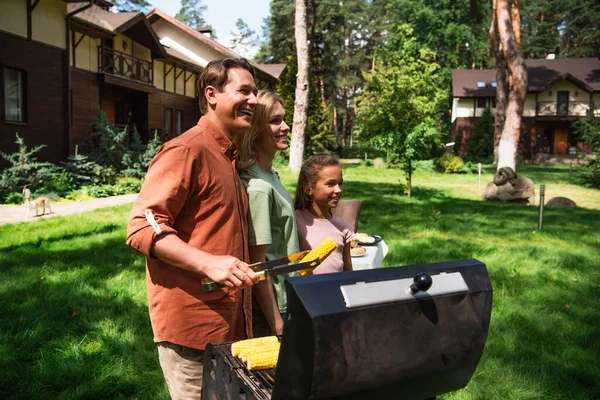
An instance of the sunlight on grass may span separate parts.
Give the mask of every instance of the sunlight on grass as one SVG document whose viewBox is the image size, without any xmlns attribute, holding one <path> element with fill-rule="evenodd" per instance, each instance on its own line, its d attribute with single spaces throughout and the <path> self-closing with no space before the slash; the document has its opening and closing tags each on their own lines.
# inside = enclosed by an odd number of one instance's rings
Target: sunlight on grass
<svg viewBox="0 0 600 400">
<path fill-rule="evenodd" d="M 442 399 L 600 399 L 600 332 L 598 302 L 600 293 L 600 191 L 579 187 L 568 182 L 568 168 L 523 166 L 519 173 L 547 186 L 547 199 L 556 195 L 572 198 L 581 207 L 574 209 L 546 208 L 543 232 L 537 231 L 538 207 L 480 201 L 477 175 L 414 174 L 414 198 L 405 198 L 403 172 L 353 166 L 344 169 L 344 197 L 363 200 L 358 231 L 381 235 L 389 246 L 385 267 L 474 258 L 486 263 L 494 291 L 491 325 L 484 354 L 467 388 L 438 397 Z M 131 204 L 67 217 L 59 217 L 0 227 L 0 398 L 47 399 L 61 398 L 88 399 L 123 398 L 166 399 L 170 398 L 159 365 L 147 311 L 144 258 L 124 245 L 126 224 Z M 289 171 L 279 172 L 286 188 L 294 193 L 297 175 Z M 482 187 L 492 180 L 493 168 L 486 166 Z"/>
</svg>

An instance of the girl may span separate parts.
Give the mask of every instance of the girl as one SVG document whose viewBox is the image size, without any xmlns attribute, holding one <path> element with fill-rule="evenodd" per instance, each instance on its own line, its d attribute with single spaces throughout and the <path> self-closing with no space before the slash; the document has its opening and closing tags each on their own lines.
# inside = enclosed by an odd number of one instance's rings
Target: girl
<svg viewBox="0 0 600 400">
<path fill-rule="evenodd" d="M 343 191 L 342 186 L 343 181 L 341 165 L 336 155 L 324 153 L 314 156 L 304 161 L 299 176 L 294 203 L 298 230 L 298 237 L 301 251 L 314 248 L 330 235 L 338 245 L 337 249 L 314 270 L 312 274 L 319 274 L 346 271 L 352 271 L 352 266 L 350 252 L 350 243 L 354 235 L 349 225 L 343 220 L 333 215 L 331 209 L 337 207 Z"/>
<path fill-rule="evenodd" d="M 288 148 L 288 136 L 290 129 L 284 120 L 285 112 L 282 99 L 270 91 L 260 90 L 257 95 L 257 102 L 249 132 L 241 138 L 237 167 L 248 194 L 249 202 L 249 241 L 250 259 L 252 263 L 284 257 L 299 251 L 293 203 L 290 195 L 281 183 L 277 174 L 271 167 L 277 153 Z M 256 337 L 282 333 L 283 325 L 282 315 L 287 312 L 287 301 L 284 284 L 286 274 L 274 277 L 270 280 L 258 283 L 253 289 L 253 330 Z"/>
</svg>

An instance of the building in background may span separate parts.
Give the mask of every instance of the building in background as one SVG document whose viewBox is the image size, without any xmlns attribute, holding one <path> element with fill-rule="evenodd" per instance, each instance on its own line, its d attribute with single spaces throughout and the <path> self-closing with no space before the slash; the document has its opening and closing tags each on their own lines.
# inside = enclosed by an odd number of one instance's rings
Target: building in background
<svg viewBox="0 0 600 400">
<path fill-rule="evenodd" d="M 526 159 L 540 162 L 550 157 L 566 157 L 575 150 L 584 153 L 589 153 L 590 149 L 575 137 L 572 130 L 572 123 L 578 119 L 585 117 L 588 110 L 594 110 L 595 114 L 600 117 L 600 60 L 596 58 L 580 58 L 554 59 L 550 57 L 546 59 L 526 59 L 528 75 L 528 90 L 524 107 L 519 150 L 519 154 Z M 451 136 L 460 155 L 466 154 L 468 142 L 473 132 L 473 128 L 487 106 L 495 112 L 496 80 L 496 70 L 452 70 L 452 127 Z"/>
<path fill-rule="evenodd" d="M 118 126 L 136 127 L 145 142 L 157 131 L 165 141 L 192 127 L 200 117 L 196 93 L 197 78 L 207 63 L 215 59 L 240 56 L 210 38 L 156 9 L 146 15 L 138 12 L 109 12 L 112 4 L 105 0 L 74 1 L 70 0 L 2 0 L 0 16 L 0 150 L 8 154 L 16 151 L 15 132 L 23 137 L 29 147 L 45 143 L 39 158 L 57 163 L 73 153 L 102 109 L 110 122 Z M 257 85 L 262 88 L 273 88 L 286 65 L 255 65 Z"/>
</svg>

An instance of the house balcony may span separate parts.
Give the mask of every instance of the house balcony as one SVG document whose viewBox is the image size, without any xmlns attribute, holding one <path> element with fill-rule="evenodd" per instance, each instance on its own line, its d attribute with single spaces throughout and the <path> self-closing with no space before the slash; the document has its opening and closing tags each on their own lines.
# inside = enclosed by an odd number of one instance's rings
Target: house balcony
<svg viewBox="0 0 600 400">
<path fill-rule="evenodd" d="M 109 74 L 117 77 L 124 78 L 137 83 L 153 86 L 153 62 L 144 60 L 125 53 L 101 46 L 98 46 L 98 72 L 105 74 Z"/>
<path fill-rule="evenodd" d="M 590 109 L 594 108 L 593 102 L 573 101 L 566 102 L 548 101 L 538 101 L 536 104 L 536 116 L 541 117 L 584 117 Z"/>
</svg>

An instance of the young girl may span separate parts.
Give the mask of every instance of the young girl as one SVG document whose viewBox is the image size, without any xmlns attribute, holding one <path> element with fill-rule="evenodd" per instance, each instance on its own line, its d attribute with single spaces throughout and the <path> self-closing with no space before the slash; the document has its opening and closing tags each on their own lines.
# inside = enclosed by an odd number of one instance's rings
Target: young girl
<svg viewBox="0 0 600 400">
<path fill-rule="evenodd" d="M 312 274 L 321 274 L 353 270 L 350 255 L 350 243 L 354 235 L 349 225 L 343 220 L 333 215 L 331 209 L 337 207 L 343 191 L 342 186 L 343 180 L 341 166 L 337 156 L 333 154 L 323 153 L 314 156 L 304 161 L 299 175 L 294 204 L 298 229 L 298 237 L 301 251 L 314 248 L 323 240 L 331 236 L 337 244 L 337 249 L 314 270 Z"/>
</svg>

